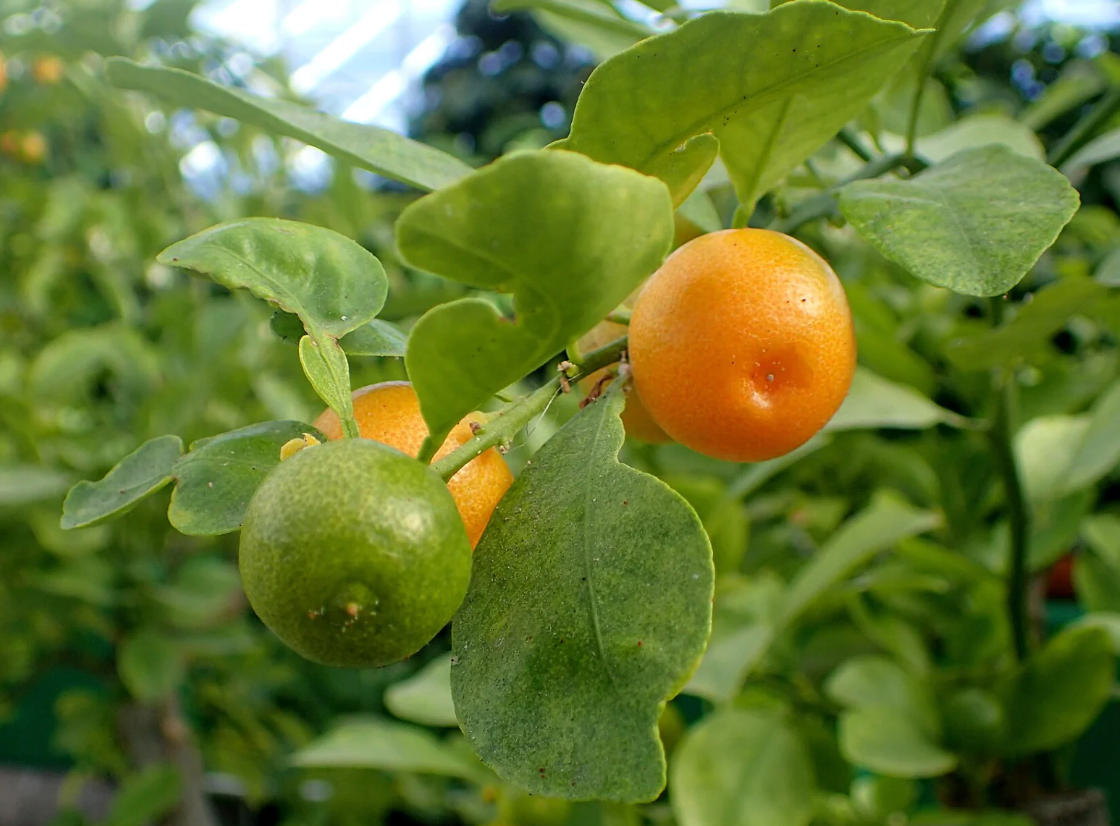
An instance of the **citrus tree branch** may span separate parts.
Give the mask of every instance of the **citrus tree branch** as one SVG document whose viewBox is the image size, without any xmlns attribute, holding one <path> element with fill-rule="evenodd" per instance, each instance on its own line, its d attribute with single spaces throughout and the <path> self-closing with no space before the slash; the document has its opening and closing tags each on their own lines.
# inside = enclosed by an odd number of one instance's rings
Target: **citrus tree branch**
<svg viewBox="0 0 1120 826">
<path fill-rule="evenodd" d="M 1005 492 L 1010 530 L 1010 554 L 1007 585 L 1007 607 L 1016 655 L 1019 660 L 1025 660 L 1029 655 L 1030 649 L 1027 558 L 1029 542 L 1030 519 L 1012 445 L 1011 414 L 1014 398 L 1014 377 L 1007 368 L 997 368 L 993 373 L 993 390 L 995 406 L 989 435 L 992 441 L 994 454 Z M 1002 321 L 1003 309 L 1001 296 L 992 299 L 992 321 L 997 327 Z"/>
<path fill-rule="evenodd" d="M 444 480 L 448 480 L 464 466 L 488 449 L 511 439 L 536 416 L 544 411 L 561 387 L 561 376 L 550 380 L 533 392 L 507 405 L 499 411 L 469 440 L 447 455 L 431 464 L 431 468 Z M 624 337 L 584 355 L 574 375 L 563 374 L 565 381 L 575 381 L 620 360 L 627 347 L 628 339 Z"/>
<path fill-rule="evenodd" d="M 877 157 L 856 172 L 838 182 L 827 190 L 802 202 L 795 207 L 789 216 L 771 223 L 769 229 L 788 234 L 792 233 L 805 224 L 820 218 L 831 218 L 838 214 L 837 192 L 846 185 L 858 180 L 876 178 L 898 168 L 906 168 L 913 172 L 919 171 L 927 166 L 923 161 L 909 158 L 901 154 L 889 154 Z"/>
</svg>

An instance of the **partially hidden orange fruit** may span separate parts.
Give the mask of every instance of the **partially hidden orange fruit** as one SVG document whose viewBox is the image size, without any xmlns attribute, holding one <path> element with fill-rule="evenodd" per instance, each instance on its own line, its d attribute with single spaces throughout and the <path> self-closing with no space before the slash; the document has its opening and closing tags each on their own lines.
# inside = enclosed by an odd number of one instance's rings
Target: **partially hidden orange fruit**
<svg viewBox="0 0 1120 826">
<path fill-rule="evenodd" d="M 354 413 L 361 437 L 383 443 L 414 457 L 418 455 L 428 430 L 420 411 L 418 399 L 410 382 L 392 381 L 362 387 L 352 394 Z M 496 448 L 490 448 L 459 470 L 448 482 L 447 486 L 462 518 L 472 550 L 477 545 L 497 504 L 513 482 L 513 474 Z M 473 437 L 471 422 L 482 422 L 482 414 L 469 414 L 454 428 L 435 455 L 438 460 Z M 335 412 L 327 408 L 314 422 L 314 426 L 332 441 L 344 438 L 341 423 Z"/>
</svg>

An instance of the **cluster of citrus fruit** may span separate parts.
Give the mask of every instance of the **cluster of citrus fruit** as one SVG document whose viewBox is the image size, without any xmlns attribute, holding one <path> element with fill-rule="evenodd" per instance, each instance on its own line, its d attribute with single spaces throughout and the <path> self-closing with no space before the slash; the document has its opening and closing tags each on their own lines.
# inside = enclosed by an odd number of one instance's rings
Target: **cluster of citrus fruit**
<svg viewBox="0 0 1120 826">
<path fill-rule="evenodd" d="M 408 382 L 390 382 L 363 388 L 352 395 L 360 439 L 344 439 L 340 418 L 328 409 L 314 424 L 330 441 L 298 451 L 270 473 L 251 500 L 242 529 L 240 564 L 247 598 L 266 625 L 295 650 L 313 660 L 336 666 L 367 667 L 391 663 L 417 652 L 448 622 L 466 594 L 472 554 L 496 506 L 514 480 L 501 455 L 492 447 L 467 464 L 446 483 L 415 459 L 428 432 L 414 391 Z M 634 383 L 623 418 L 630 435 L 650 442 L 675 440 L 708 456 L 737 461 L 759 461 L 782 455 L 804 443 L 831 418 L 847 394 L 855 369 L 855 344 L 851 316 L 842 286 L 828 264 L 806 245 L 786 235 L 758 228 L 715 232 L 689 241 L 668 258 L 636 297 L 629 326 L 629 358 Z M 454 429 L 435 456 L 442 457 L 471 438 L 482 414 L 471 414 Z M 600 346 L 626 333 L 625 326 L 608 321 L 582 339 L 581 348 Z M 584 381 L 587 389 L 611 377 L 595 374 Z"/>
</svg>

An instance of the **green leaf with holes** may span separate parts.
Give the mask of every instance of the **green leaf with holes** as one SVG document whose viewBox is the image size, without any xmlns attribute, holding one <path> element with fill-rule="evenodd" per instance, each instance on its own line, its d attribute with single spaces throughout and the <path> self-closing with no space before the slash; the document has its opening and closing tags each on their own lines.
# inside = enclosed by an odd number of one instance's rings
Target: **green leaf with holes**
<svg viewBox="0 0 1120 826">
<path fill-rule="evenodd" d="M 1066 178 L 1043 162 L 1016 153 L 1004 146 L 991 145 L 961 152 L 909 180 L 886 178 L 851 183 L 841 190 L 840 207 L 844 216 L 876 250 L 924 281 L 968 295 L 998 296 L 1018 284 L 1079 208 L 1079 197 Z"/>
<path fill-rule="evenodd" d="M 470 167 L 452 156 L 391 131 L 368 125 L 347 122 L 289 101 L 259 97 L 243 90 L 218 85 L 196 75 L 177 69 L 141 65 L 126 59 L 117 57 L 107 60 L 106 73 L 113 86 L 146 92 L 175 107 L 202 109 L 305 142 L 354 165 L 425 190 L 433 190 L 450 184 L 470 173 Z"/>
<path fill-rule="evenodd" d="M 183 444 L 177 436 L 168 435 L 149 440 L 123 459 L 102 479 L 96 482 L 80 481 L 69 491 L 63 504 L 61 528 L 68 529 L 94 526 L 124 515 L 145 498 L 162 488 L 172 480 L 174 467 L 182 454 Z"/>
<path fill-rule="evenodd" d="M 453 425 L 496 393 L 540 366 L 617 307 L 641 281 L 659 266 L 673 241 L 673 209 L 663 183 L 627 169 L 602 165 L 570 152 L 548 150 L 507 155 L 463 181 L 411 204 L 397 222 L 397 242 L 402 255 L 415 266 L 479 288 L 514 293 L 515 320 L 504 318 L 490 302 L 467 298 L 432 308 L 411 328 L 405 362 L 436 446 Z"/>
<path fill-rule="evenodd" d="M 902 23 L 884 21 L 819 0 L 798 0 L 761 15 L 718 11 L 696 17 L 669 33 L 649 38 L 600 65 L 590 77 L 578 101 L 565 147 L 606 163 L 621 164 L 661 178 L 669 185 L 676 205 L 684 201 L 719 153 L 724 161 L 747 216 L 757 199 L 830 139 L 846 123 L 860 112 L 885 82 L 907 62 L 924 36 Z"/>
<path fill-rule="evenodd" d="M 500 503 L 475 553 L 470 589 L 453 623 L 452 691 L 458 718 L 477 755 L 503 778 L 538 795 L 633 802 L 654 800 L 665 785 L 665 762 L 657 722 L 666 701 L 677 693 L 698 663 L 709 633 L 714 574 L 709 542 L 693 509 L 664 483 L 616 461 L 625 435 L 619 418 L 625 399 L 613 390 L 583 410 L 543 446 Z"/>
</svg>

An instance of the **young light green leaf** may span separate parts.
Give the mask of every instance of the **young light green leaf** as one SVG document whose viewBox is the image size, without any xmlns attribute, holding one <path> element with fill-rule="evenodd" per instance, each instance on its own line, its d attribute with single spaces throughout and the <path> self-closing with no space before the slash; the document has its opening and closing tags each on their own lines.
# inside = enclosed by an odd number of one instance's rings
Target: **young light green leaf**
<svg viewBox="0 0 1120 826">
<path fill-rule="evenodd" d="M 824 686 L 825 693 L 835 702 L 850 709 L 870 707 L 889 708 L 896 710 L 929 736 L 936 736 L 940 730 L 940 722 L 935 702 L 928 683 L 908 673 L 892 660 L 876 655 L 863 655 L 846 660 L 829 677 Z"/>
<path fill-rule="evenodd" d="M 1075 416 L 1058 414 L 1036 418 L 1025 424 L 1015 436 L 1014 447 L 1028 498 L 1037 501 L 1059 498 L 1096 483 L 1120 463 L 1120 431 L 1115 424 L 1120 418 L 1120 382 L 1114 384 L 1101 395 L 1089 413 Z"/>
<path fill-rule="evenodd" d="M 980 334 L 951 342 L 945 351 L 946 357 L 958 368 L 964 370 L 984 370 L 1028 356 L 1046 344 L 1053 335 L 1063 328 L 1077 311 L 1108 292 L 1107 286 L 1088 278 L 1068 277 L 1037 292 L 1012 321 L 998 328 L 986 330 Z"/>
<path fill-rule="evenodd" d="M 1105 629 L 1091 625 L 1067 629 L 1050 639 L 1042 650 L 1033 655 L 1003 691 L 1009 726 L 1005 752 L 1009 757 L 1021 756 L 1055 748 L 1075 739 L 1093 722 L 1110 699 L 1115 678 L 1116 662 L 1111 637 Z"/>
<path fill-rule="evenodd" d="M 901 23 L 887 22 L 819 0 L 797 0 L 763 15 L 718 11 L 696 17 L 669 33 L 648 39 L 603 63 L 592 73 L 578 101 L 565 147 L 606 163 L 621 164 L 661 178 L 669 185 L 675 205 L 683 202 L 720 151 L 747 215 L 757 198 L 828 141 L 912 55 L 923 35 Z M 645 91 L 653 87 L 660 93 L 652 98 Z"/>
<path fill-rule="evenodd" d="M 673 237 L 673 215 L 667 191 L 660 182 L 626 169 L 602 165 L 570 152 L 550 150 L 508 155 L 455 185 L 412 203 L 397 221 L 397 242 L 402 255 L 413 265 L 477 287 L 514 293 L 517 320 L 510 322 L 485 300 L 465 299 L 438 306 L 424 315 L 410 331 L 405 362 L 434 441 L 438 445 L 451 427 L 493 395 L 541 365 L 615 309 L 640 282 L 657 268 L 667 253 Z"/>
<path fill-rule="evenodd" d="M 919 139 L 917 143 L 917 148 L 922 157 L 936 164 L 942 162 L 960 151 L 996 144 L 1002 145 L 1018 154 L 1041 161 L 1045 159 L 1045 152 L 1039 139 L 1031 129 L 1005 115 L 996 113 L 981 113 L 967 116 L 938 132 Z"/>
<path fill-rule="evenodd" d="M 838 411 L 826 425 L 825 430 L 830 432 L 843 430 L 881 428 L 906 429 L 924 429 L 943 423 L 959 426 L 964 421 L 963 417 L 935 404 L 927 397 L 910 386 L 889 381 L 863 368 L 857 368 L 849 394 Z"/>
<path fill-rule="evenodd" d="M 60 524 L 63 529 L 68 529 L 93 526 L 125 514 L 146 497 L 165 486 L 172 478 L 172 469 L 182 454 L 183 444 L 177 436 L 169 435 L 149 440 L 123 459 L 102 479 L 96 482 L 81 481 L 70 490 L 63 504 L 63 511 Z"/>
<path fill-rule="evenodd" d="M 396 326 L 380 319 L 375 319 L 370 322 L 346 334 L 339 342 L 347 355 L 355 356 L 405 357 L 407 335 Z"/>
<path fill-rule="evenodd" d="M 371 321 L 383 307 L 389 286 L 383 268 L 377 258 L 359 244 L 331 230 L 298 222 L 266 218 L 249 218 L 213 226 L 165 249 L 156 259 L 163 264 L 197 271 L 231 289 L 240 287 L 299 316 L 308 332 L 318 340 L 326 335 L 337 339 Z"/>
<path fill-rule="evenodd" d="M 348 359 L 337 341 L 327 336 L 317 342 L 310 334 L 299 340 L 299 359 L 309 383 L 324 402 L 339 415 L 346 437 L 356 437 L 360 434 L 354 420 Z"/>
<path fill-rule="evenodd" d="M 1086 614 L 1072 624 L 1070 628 L 1092 627 L 1099 628 L 1105 631 L 1111 640 L 1114 654 L 1120 657 L 1120 611 L 1112 612 L 1105 612 L 1094 612 Z"/>
<path fill-rule="evenodd" d="M 1042 162 L 1015 153 L 1003 146 L 992 145 L 962 152 L 908 180 L 882 179 L 853 182 L 841 190 L 840 207 L 844 216 L 880 253 L 929 283 L 969 295 L 993 296 L 1002 294 L 1019 282 L 1078 209 L 1079 197 L 1064 176 Z"/>
<path fill-rule="evenodd" d="M 727 708 L 716 712 L 689 731 L 675 752 L 671 775 L 671 802 L 677 822 L 683 826 L 805 826 L 811 821 L 816 783 L 810 755 L 789 723 L 777 711 Z"/>
<path fill-rule="evenodd" d="M 116 793 L 107 818 L 102 822 L 102 826 L 142 826 L 160 821 L 177 806 L 181 799 L 182 778 L 178 769 L 169 763 L 156 763 L 146 767 L 138 773 L 127 778 Z"/>
<path fill-rule="evenodd" d="M 173 527 L 186 535 L 217 535 L 239 530 L 249 500 L 270 469 L 280 462 L 280 448 L 288 441 L 309 433 L 322 441 L 326 439 L 313 428 L 300 422 L 288 421 L 275 421 L 252 425 L 192 444 L 189 452 L 177 461 L 171 473 L 177 482 L 168 511 L 168 518 Z"/>
<path fill-rule="evenodd" d="M 147 92 L 176 107 L 198 108 L 260 127 L 270 132 L 295 138 L 335 156 L 346 162 L 424 190 L 434 190 L 450 184 L 470 173 L 470 167 L 452 156 L 388 130 L 366 125 L 347 122 L 288 101 L 258 97 L 242 90 L 218 85 L 196 75 L 176 69 L 140 65 L 124 58 L 114 57 L 107 61 L 106 72 L 111 83 L 117 87 Z"/>
<path fill-rule="evenodd" d="M 117 652 L 117 670 L 123 684 L 134 697 L 143 702 L 152 702 L 165 698 L 179 686 L 184 674 L 184 664 L 181 651 L 173 640 L 156 630 L 145 628 L 124 640 Z"/>
<path fill-rule="evenodd" d="M 0 468 L 0 507 L 16 507 L 53 499 L 68 490 L 73 477 L 65 471 L 33 465 L 15 465 Z"/>
<path fill-rule="evenodd" d="M 849 762 L 888 777 L 923 778 L 940 776 L 953 770 L 957 764 L 956 756 L 937 745 L 918 725 L 915 720 L 893 707 L 868 705 L 841 714 L 839 721 L 839 738 L 841 752 Z"/>
<path fill-rule="evenodd" d="M 499 504 L 475 553 L 470 589 L 453 623 L 452 691 L 459 720 L 475 752 L 502 777 L 536 794 L 566 798 L 636 802 L 654 800 L 665 785 L 665 762 L 657 726 L 665 702 L 676 693 L 698 663 L 709 633 L 714 573 L 710 546 L 696 515 L 683 499 L 660 481 L 617 462 L 624 437 L 620 416 L 625 397 L 613 390 L 583 410 L 545 444 Z"/>
<path fill-rule="evenodd" d="M 437 775 L 470 779 L 478 772 L 475 766 L 429 732 L 421 728 L 369 716 L 355 716 L 344 720 L 323 736 L 296 752 L 289 760 L 292 765 L 302 767 L 343 767 Z"/>
<path fill-rule="evenodd" d="M 1080 149 L 1062 165 L 1061 171 L 1067 175 L 1108 161 L 1120 156 L 1120 129 L 1115 129 L 1091 140 Z"/>
<path fill-rule="evenodd" d="M 396 716 L 402 719 L 434 727 L 457 727 L 458 723 L 450 688 L 451 674 L 451 654 L 433 660 L 409 679 L 395 683 L 386 690 L 384 700 L 386 707 Z"/>
</svg>

